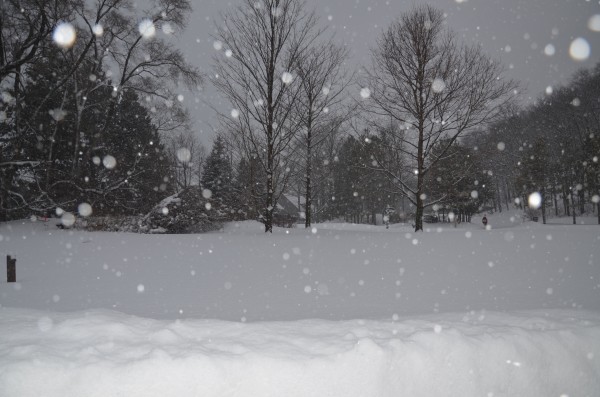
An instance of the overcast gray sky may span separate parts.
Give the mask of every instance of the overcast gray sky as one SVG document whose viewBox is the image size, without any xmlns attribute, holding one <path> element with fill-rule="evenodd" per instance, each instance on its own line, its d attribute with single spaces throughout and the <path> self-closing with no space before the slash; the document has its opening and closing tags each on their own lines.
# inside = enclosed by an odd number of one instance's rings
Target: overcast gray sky
<svg viewBox="0 0 600 397">
<path fill-rule="evenodd" d="M 487 53 L 500 60 L 506 65 L 509 76 L 522 82 L 527 91 L 525 99 L 534 99 L 544 94 L 547 88 L 567 83 L 570 76 L 579 68 L 590 68 L 600 60 L 600 34 L 598 24 L 600 17 L 600 0 L 431 0 L 427 2 L 447 12 L 447 25 L 466 41 L 480 42 Z M 350 66 L 357 69 L 369 65 L 370 49 L 383 29 L 396 17 L 422 1 L 382 0 L 307 0 L 308 6 L 315 9 L 323 25 L 327 24 L 335 34 L 335 39 L 344 44 L 351 50 Z M 216 0 L 192 0 L 194 11 L 190 18 L 187 29 L 179 38 L 178 45 L 187 56 L 189 61 L 202 69 L 207 75 L 211 75 L 210 64 L 215 51 L 211 34 L 220 18 L 219 13 L 241 4 L 241 0 L 220 1 Z M 205 103 L 227 106 L 211 86 L 208 79 L 202 93 L 195 95 L 186 94 L 185 101 L 194 116 L 196 130 L 205 144 L 211 145 L 215 120 L 213 112 Z M 590 45 L 590 55 L 584 60 L 575 60 L 570 53 L 571 42 L 581 37 Z M 595 21 L 590 29 L 590 19 L 595 15 L 599 15 Z"/>
</svg>

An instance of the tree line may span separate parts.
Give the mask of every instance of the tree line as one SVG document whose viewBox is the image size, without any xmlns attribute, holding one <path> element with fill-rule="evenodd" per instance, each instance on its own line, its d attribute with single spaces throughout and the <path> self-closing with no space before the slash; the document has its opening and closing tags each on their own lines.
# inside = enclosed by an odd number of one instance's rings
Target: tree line
<svg viewBox="0 0 600 397">
<path fill-rule="evenodd" d="M 600 225 L 600 163 L 600 63 L 593 68 L 577 72 L 565 86 L 551 88 L 534 103 L 527 107 L 506 107 L 502 117 L 469 143 L 480 148 L 486 160 L 484 165 L 492 177 L 494 185 L 493 204 L 498 211 L 516 205 L 522 208 L 526 206 L 540 215 L 544 224 L 551 213 L 555 216 L 571 216 L 575 225 L 578 215 L 597 213 Z M 536 198 L 534 204 L 530 198 L 533 193 Z"/>
<path fill-rule="evenodd" d="M 487 55 L 480 46 L 463 44 L 446 24 L 443 12 L 430 6 L 416 6 L 402 13 L 381 35 L 373 47 L 371 64 L 356 72 L 349 67 L 349 50 L 339 43 L 302 0 L 243 0 L 223 13 L 215 28 L 213 70 L 210 80 L 229 105 L 218 109 L 219 127 L 210 154 L 196 138 L 176 90 L 184 84 L 193 89 L 203 82 L 202 76 L 168 40 L 176 29 L 183 29 L 191 6 L 186 0 L 161 0 L 142 12 L 121 0 L 64 3 L 8 0 L 2 4 L 2 26 L 0 70 L 2 97 L 0 116 L 0 199 L 3 220 L 62 209 L 75 212 L 78 204 L 89 203 L 97 214 L 139 214 L 154 210 L 156 217 L 172 217 L 179 211 L 182 222 L 193 222 L 199 213 L 211 219 L 260 219 L 269 233 L 275 223 L 286 222 L 277 206 L 285 193 L 303 207 L 306 228 L 316 221 L 340 218 L 356 222 L 374 222 L 388 207 L 395 207 L 395 218 L 412 222 L 416 231 L 422 230 L 424 216 L 431 211 L 446 219 L 455 215 L 466 220 L 477 211 L 529 204 L 530 194 L 540 193 L 543 219 L 547 207 L 575 216 L 598 204 L 598 69 L 580 72 L 567 87 L 557 89 L 526 109 L 516 102 L 519 84 L 505 77 L 503 64 Z M 66 23 L 78 34 L 75 41 L 64 45 L 56 27 Z M 180 209 L 168 210 L 174 202 Z"/>
</svg>

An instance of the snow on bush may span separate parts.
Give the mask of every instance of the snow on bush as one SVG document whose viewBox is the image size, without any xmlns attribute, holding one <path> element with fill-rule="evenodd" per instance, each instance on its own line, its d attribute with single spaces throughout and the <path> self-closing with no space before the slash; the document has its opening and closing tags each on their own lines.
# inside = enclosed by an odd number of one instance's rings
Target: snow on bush
<svg viewBox="0 0 600 397">
<path fill-rule="evenodd" d="M 171 234 L 194 233 L 200 233 L 214 230 L 218 230 L 221 226 L 220 220 L 221 216 L 217 208 L 213 209 L 212 206 L 207 206 L 210 200 L 203 198 L 202 191 L 199 187 L 195 186 L 186 189 L 181 192 L 166 198 L 154 207 L 140 222 L 140 231 L 148 233 L 166 233 Z"/>
</svg>

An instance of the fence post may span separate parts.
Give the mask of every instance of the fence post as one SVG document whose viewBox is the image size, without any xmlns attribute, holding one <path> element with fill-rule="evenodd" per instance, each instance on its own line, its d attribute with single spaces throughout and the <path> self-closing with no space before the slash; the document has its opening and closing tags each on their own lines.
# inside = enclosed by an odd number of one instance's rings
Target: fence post
<svg viewBox="0 0 600 397">
<path fill-rule="evenodd" d="M 7 283 L 16 282 L 16 258 L 12 259 L 11 256 L 7 256 Z"/>
</svg>

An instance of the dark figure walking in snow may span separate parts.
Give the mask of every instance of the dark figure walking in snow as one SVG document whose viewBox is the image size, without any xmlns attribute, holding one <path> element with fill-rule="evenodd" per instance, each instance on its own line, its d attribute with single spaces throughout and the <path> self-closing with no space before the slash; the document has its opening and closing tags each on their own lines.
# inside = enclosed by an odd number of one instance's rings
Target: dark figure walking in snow
<svg viewBox="0 0 600 397">
<path fill-rule="evenodd" d="M 487 227 L 488 221 L 486 216 L 484 215 L 483 219 L 482 217 L 482 222 L 484 226 L 484 228 Z"/>
</svg>

